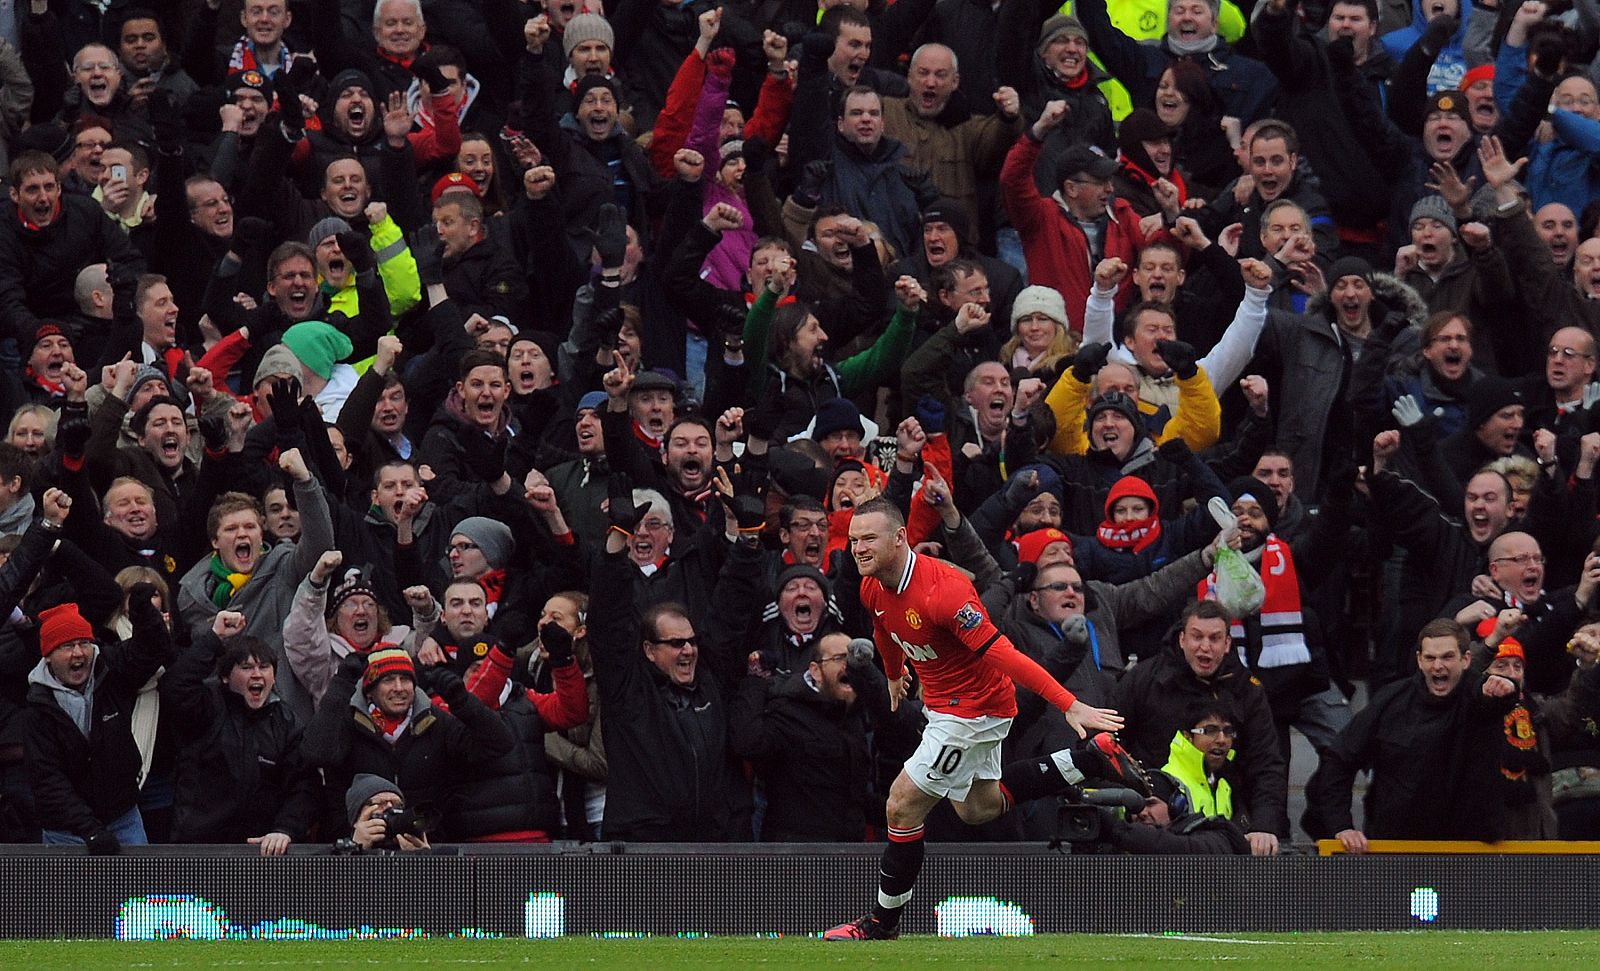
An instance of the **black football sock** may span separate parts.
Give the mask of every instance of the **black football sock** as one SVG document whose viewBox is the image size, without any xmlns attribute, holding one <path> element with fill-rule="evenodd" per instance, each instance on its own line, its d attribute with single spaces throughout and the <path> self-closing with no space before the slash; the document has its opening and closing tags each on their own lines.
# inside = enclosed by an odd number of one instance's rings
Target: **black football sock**
<svg viewBox="0 0 1600 971">
<path fill-rule="evenodd" d="M 1084 773 L 1074 765 L 1071 750 L 1064 749 L 1047 755 L 1013 762 L 1002 767 L 1001 789 L 1007 800 L 1007 811 L 1020 803 L 1063 793 L 1069 786 L 1083 782 Z"/>
<path fill-rule="evenodd" d="M 884 928 L 891 929 L 897 927 L 903 908 L 909 900 L 924 859 L 925 846 L 923 825 L 912 828 L 904 830 L 888 827 L 888 842 L 882 855 L 880 875 L 881 880 L 873 915 Z"/>
</svg>

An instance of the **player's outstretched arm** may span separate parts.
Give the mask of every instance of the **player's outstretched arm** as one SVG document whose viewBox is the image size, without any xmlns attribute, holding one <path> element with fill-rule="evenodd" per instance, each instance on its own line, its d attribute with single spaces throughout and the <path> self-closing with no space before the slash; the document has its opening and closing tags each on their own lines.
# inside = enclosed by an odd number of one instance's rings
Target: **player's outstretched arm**
<svg viewBox="0 0 1600 971">
<path fill-rule="evenodd" d="M 1074 695 L 1053 678 L 1047 671 L 1030 658 L 1016 649 L 1009 639 L 996 632 L 994 641 L 984 655 L 984 660 L 1008 676 L 1016 683 L 1034 692 L 1064 712 L 1070 712 L 1075 707 L 1099 712 L 1079 702 Z M 1084 733 L 1083 728 L 1078 728 L 1081 737 Z"/>
</svg>

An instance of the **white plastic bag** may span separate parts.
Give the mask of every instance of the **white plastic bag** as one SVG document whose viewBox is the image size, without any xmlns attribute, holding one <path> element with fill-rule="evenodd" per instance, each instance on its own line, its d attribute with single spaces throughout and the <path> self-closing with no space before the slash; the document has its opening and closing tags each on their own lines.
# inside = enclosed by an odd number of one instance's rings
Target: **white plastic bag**
<svg viewBox="0 0 1600 971">
<path fill-rule="evenodd" d="M 1254 567 L 1241 553 L 1225 546 L 1217 552 L 1214 567 L 1216 600 L 1231 618 L 1240 619 L 1257 613 L 1264 604 L 1266 593 L 1263 582 Z"/>
<path fill-rule="evenodd" d="M 1265 589 L 1259 574 L 1244 556 L 1228 546 L 1229 539 L 1238 532 L 1236 517 L 1228 504 L 1219 497 L 1213 497 L 1208 504 L 1208 510 L 1220 528 L 1219 546 L 1214 565 L 1216 599 L 1231 618 L 1240 619 L 1258 612 L 1264 603 Z"/>
</svg>

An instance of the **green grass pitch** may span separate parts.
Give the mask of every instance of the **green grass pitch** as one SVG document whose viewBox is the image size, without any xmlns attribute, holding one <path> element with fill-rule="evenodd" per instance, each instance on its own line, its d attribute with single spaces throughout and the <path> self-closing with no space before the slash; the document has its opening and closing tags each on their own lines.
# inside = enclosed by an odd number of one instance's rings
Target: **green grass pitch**
<svg viewBox="0 0 1600 971">
<path fill-rule="evenodd" d="M 1397 933 L 1283 934 L 1252 933 L 1160 936 L 1048 935 L 1031 938 L 946 940 L 932 937 L 908 937 L 895 942 L 829 943 L 803 938 L 763 939 L 732 938 L 599 940 L 573 937 L 554 940 L 416 940 L 301 942 L 0 942 L 0 968 L 55 969 L 78 971 L 178 968 L 502 967 L 663 969 L 852 967 L 857 968 L 988 968 L 1015 971 L 1024 964 L 1063 968 L 1125 968 L 1213 962 L 1230 966 L 1306 969 L 1348 967 L 1511 969 L 1600 966 L 1600 932 L 1563 931 L 1514 933 L 1420 931 Z"/>
</svg>

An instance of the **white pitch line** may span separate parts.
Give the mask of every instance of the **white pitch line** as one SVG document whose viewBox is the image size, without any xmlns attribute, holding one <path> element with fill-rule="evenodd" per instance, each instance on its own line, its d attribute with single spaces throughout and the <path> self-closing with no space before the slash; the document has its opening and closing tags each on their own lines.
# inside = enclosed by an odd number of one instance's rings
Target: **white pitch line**
<svg viewBox="0 0 1600 971">
<path fill-rule="evenodd" d="M 1158 939 L 1253 945 L 1289 945 L 1294 946 L 1317 945 L 1330 946 L 1339 943 L 1330 941 L 1274 940 L 1244 939 L 1188 934 L 1164 934 L 1139 933 L 1118 935 L 1124 937 Z"/>
</svg>

